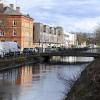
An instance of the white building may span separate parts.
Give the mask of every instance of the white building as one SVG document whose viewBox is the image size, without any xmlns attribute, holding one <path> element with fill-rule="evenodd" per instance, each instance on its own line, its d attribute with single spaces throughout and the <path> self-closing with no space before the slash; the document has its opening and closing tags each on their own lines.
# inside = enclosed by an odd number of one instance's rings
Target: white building
<svg viewBox="0 0 100 100">
<path fill-rule="evenodd" d="M 64 43 L 65 47 L 71 47 L 76 45 L 76 38 L 77 40 L 76 34 L 74 34 L 67 32 L 64 31 Z"/>
<path fill-rule="evenodd" d="M 53 46 L 58 46 L 64 44 L 63 32 L 63 28 L 61 27 L 53 27 L 46 25 L 45 25 L 41 23 L 34 23 L 34 35 L 33 36 L 34 40 L 34 44 L 37 46 L 42 46 L 46 47 L 50 45 L 52 46 L 55 45 Z"/>
</svg>

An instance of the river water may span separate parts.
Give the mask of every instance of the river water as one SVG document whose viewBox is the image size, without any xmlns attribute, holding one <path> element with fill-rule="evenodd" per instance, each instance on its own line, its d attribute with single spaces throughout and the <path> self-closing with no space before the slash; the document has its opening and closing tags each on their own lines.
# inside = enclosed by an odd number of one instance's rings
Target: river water
<svg viewBox="0 0 100 100">
<path fill-rule="evenodd" d="M 64 97 L 66 92 L 68 92 L 70 88 L 70 82 L 74 80 L 79 77 L 79 76 L 81 72 L 87 65 L 87 64 L 68 65 L 64 64 L 60 63 L 62 64 L 36 64 L 23 66 L 19 68 L 12 69 L 0 72 L 0 100 L 63 100 Z M 66 57 L 64 61 L 68 60 L 69 61 Z M 92 61 L 92 59 L 87 59 L 90 60 Z M 86 58 L 85 59 L 87 62 Z M 79 58 L 78 59 L 79 61 Z M 71 60 L 72 62 L 72 59 Z M 76 62 L 76 59 L 75 60 Z"/>
</svg>

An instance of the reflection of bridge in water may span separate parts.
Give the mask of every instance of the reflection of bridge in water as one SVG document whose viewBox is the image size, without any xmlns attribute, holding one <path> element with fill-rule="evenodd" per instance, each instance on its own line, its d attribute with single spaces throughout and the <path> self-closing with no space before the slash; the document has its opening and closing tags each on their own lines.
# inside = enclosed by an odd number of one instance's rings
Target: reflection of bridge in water
<svg viewBox="0 0 100 100">
<path fill-rule="evenodd" d="M 99 58 L 100 56 L 100 48 L 94 48 L 84 49 L 80 48 L 82 49 L 78 48 L 70 48 L 72 49 L 67 49 L 62 51 L 58 51 L 46 52 L 38 53 L 37 55 L 41 56 L 47 59 L 51 58 L 53 56 L 67 56 L 80 57 L 90 57 Z"/>
</svg>

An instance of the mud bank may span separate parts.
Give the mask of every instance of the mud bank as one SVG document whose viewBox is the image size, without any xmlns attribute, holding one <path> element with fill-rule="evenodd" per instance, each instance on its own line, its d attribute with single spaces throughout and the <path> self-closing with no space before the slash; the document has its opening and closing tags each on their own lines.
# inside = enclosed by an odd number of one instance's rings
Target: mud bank
<svg viewBox="0 0 100 100">
<path fill-rule="evenodd" d="M 95 60 L 87 66 L 85 70 L 81 73 L 80 77 L 74 84 L 71 88 L 70 92 L 67 94 L 64 100 L 100 100 L 100 59 L 97 59 Z"/>
</svg>

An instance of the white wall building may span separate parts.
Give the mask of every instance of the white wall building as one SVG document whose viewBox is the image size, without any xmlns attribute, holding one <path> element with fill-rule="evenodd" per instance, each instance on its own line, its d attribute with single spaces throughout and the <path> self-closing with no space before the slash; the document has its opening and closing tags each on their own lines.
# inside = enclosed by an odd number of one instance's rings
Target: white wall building
<svg viewBox="0 0 100 100">
<path fill-rule="evenodd" d="M 74 34 L 67 32 L 64 31 L 64 43 L 65 47 L 71 47 L 76 45 L 76 38 L 77 40 L 76 34 Z"/>
<path fill-rule="evenodd" d="M 51 27 L 47 25 L 45 25 L 41 23 L 34 23 L 34 36 L 33 34 L 34 41 L 34 45 L 35 43 L 37 47 L 38 46 L 41 45 L 39 46 L 44 45 L 44 47 L 46 47 L 50 45 L 54 46 L 52 45 L 58 46 L 64 44 L 63 28 L 61 27 Z"/>
</svg>

